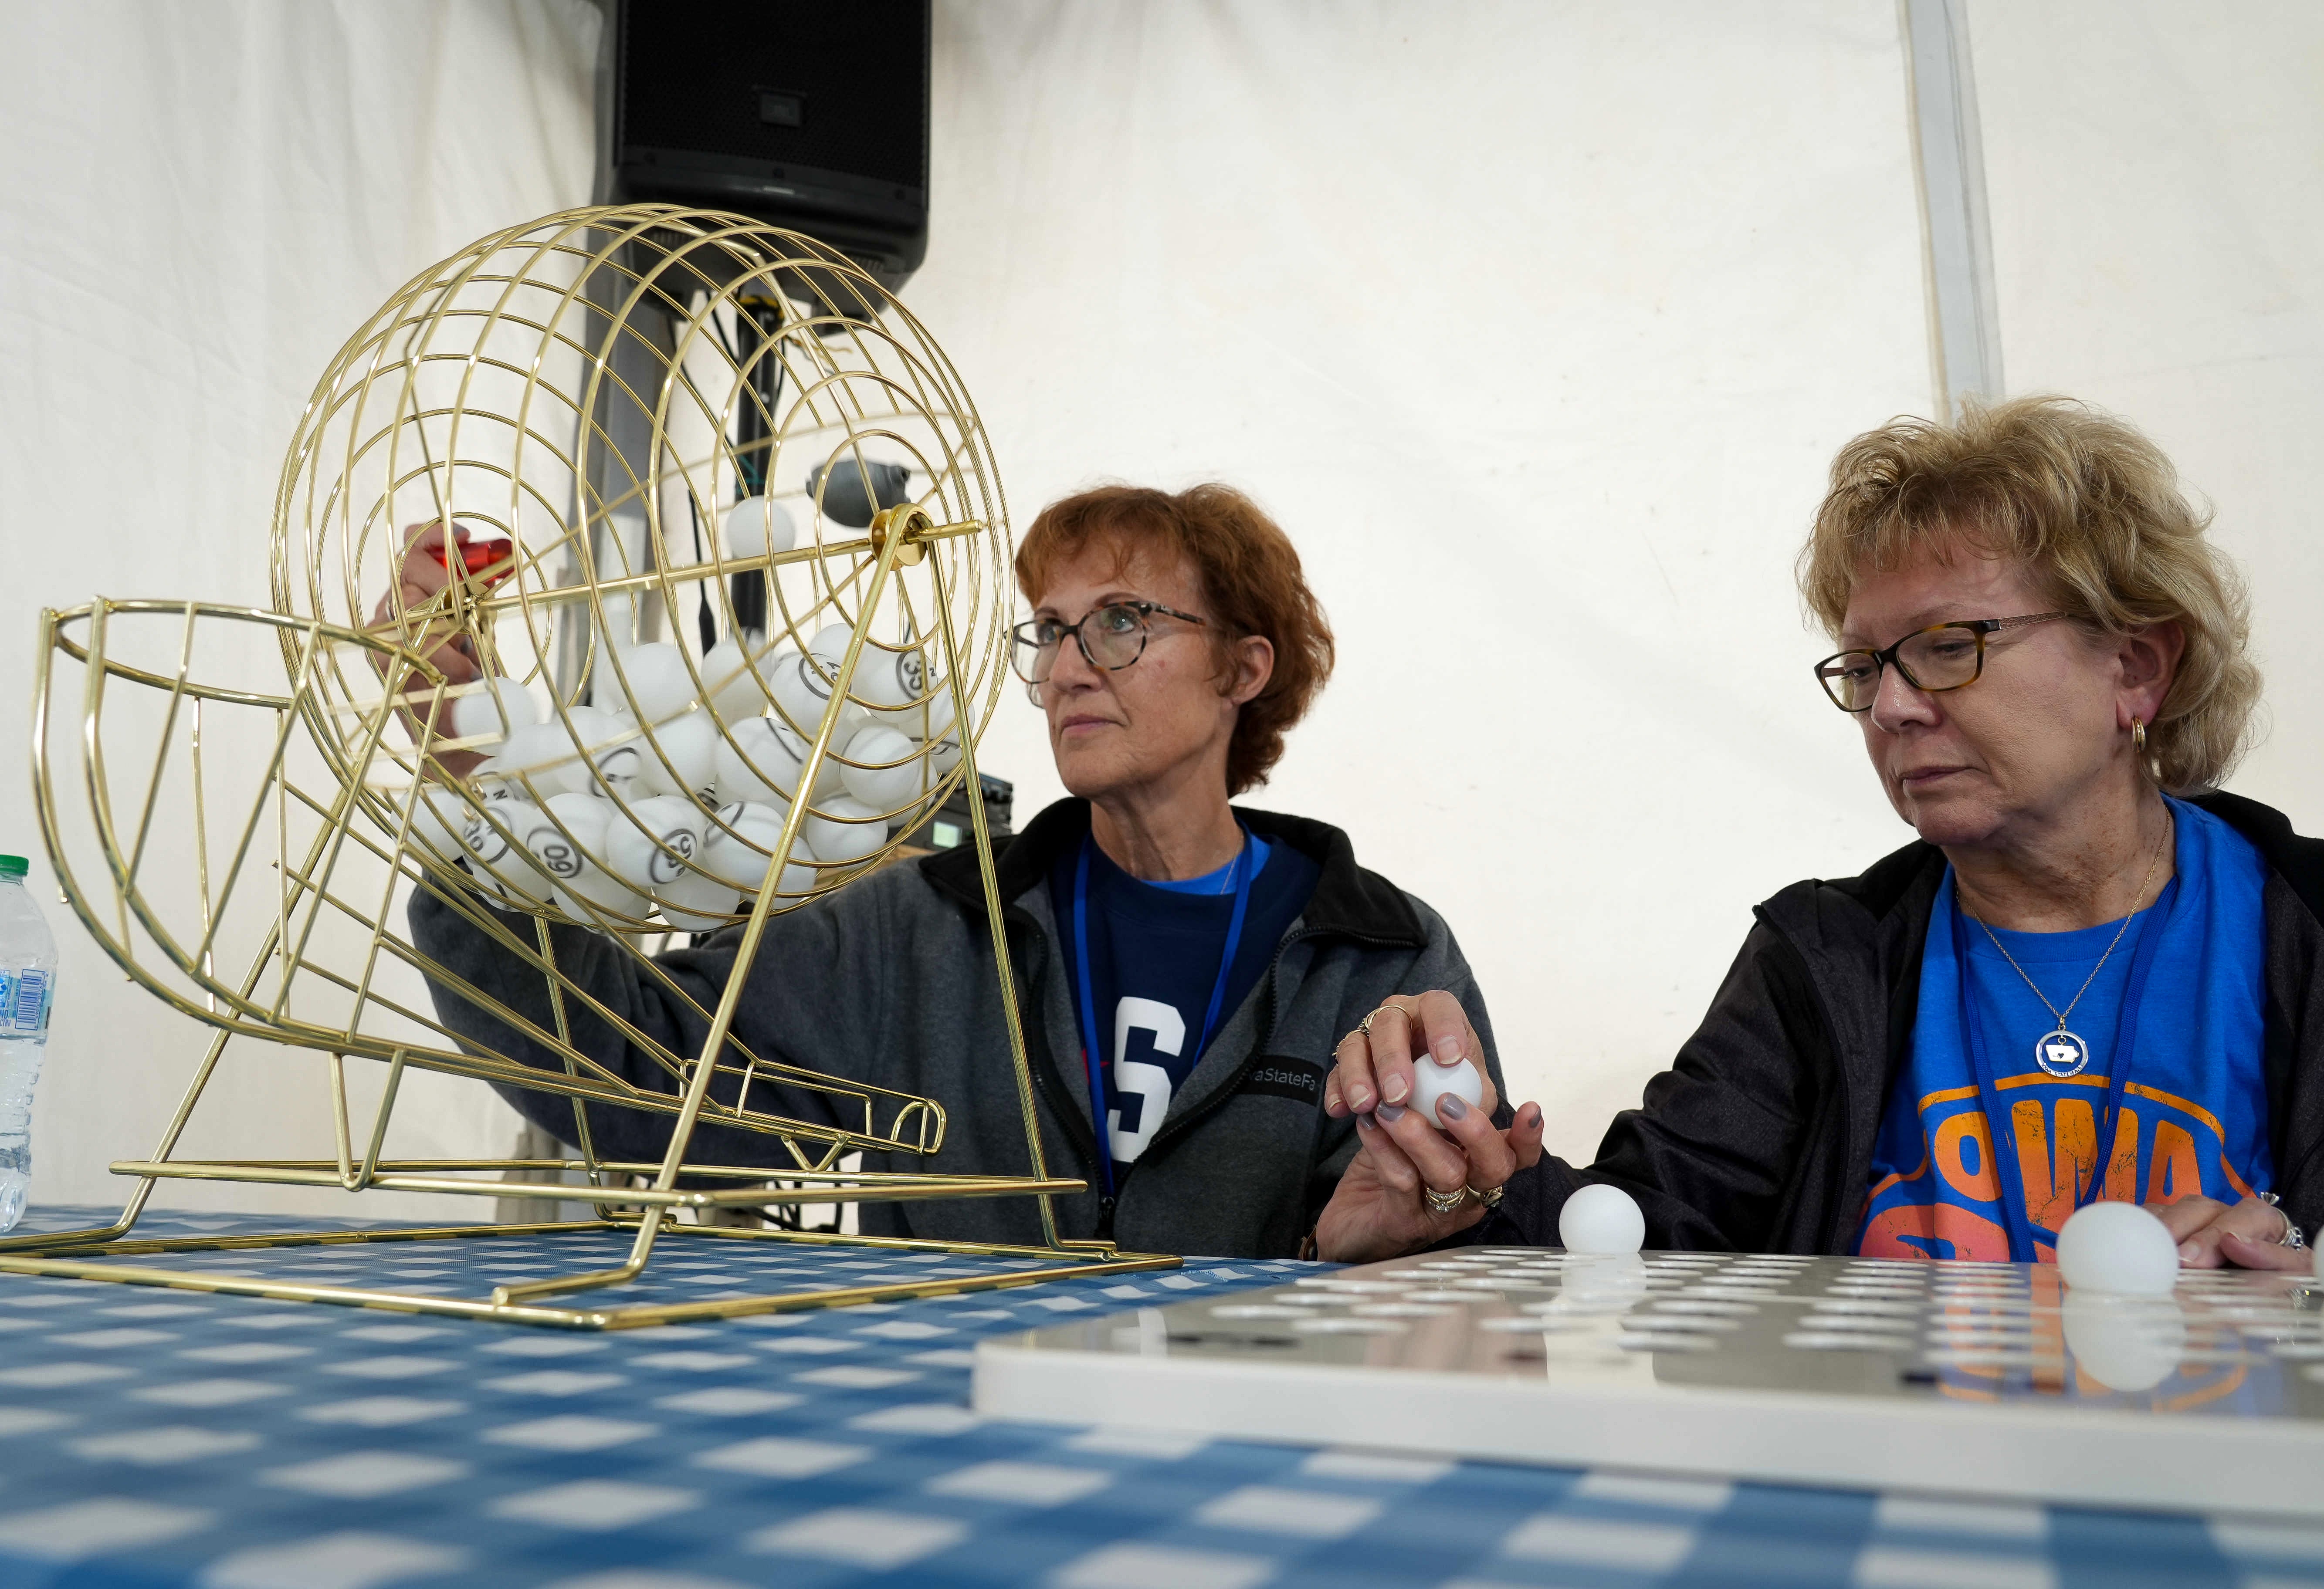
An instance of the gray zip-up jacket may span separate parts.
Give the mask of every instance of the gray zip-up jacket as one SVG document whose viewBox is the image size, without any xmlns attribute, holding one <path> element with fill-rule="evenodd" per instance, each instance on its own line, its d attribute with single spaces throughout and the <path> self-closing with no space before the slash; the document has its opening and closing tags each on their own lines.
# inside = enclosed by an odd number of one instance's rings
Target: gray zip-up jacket
<svg viewBox="0 0 2324 1589">
<path fill-rule="evenodd" d="M 1443 987 L 1462 1000 L 1483 1042 L 1497 1090 L 1503 1089 L 1489 1022 L 1471 971 L 1444 922 L 1424 903 L 1357 865 L 1345 833 L 1323 822 L 1237 808 L 1250 830 L 1306 852 L 1322 868 L 1312 899 L 1278 944 L 1271 965 L 1173 1097 L 1160 1131 L 1120 1177 L 1111 1206 L 1093 1189 L 1056 1200 L 1064 1235 L 1108 1238 L 1135 1251 L 1256 1257 L 1294 1254 L 1357 1148 L 1351 1121 L 1328 1119 L 1320 1103 L 1335 1042 L 1389 995 Z M 862 878 L 830 897 L 770 921 L 736 1017 L 736 1036 L 763 1058 L 938 1100 L 948 1115 L 945 1145 L 936 1157 L 866 1153 L 864 1171 L 1019 1175 L 1029 1171 L 976 858 L 965 846 Z M 1095 1141 L 1074 1004 L 1063 975 L 1048 885 L 1052 863 L 1088 831 L 1087 804 L 1068 799 L 1046 809 L 1023 832 L 995 846 L 1047 1163 L 1052 1174 L 1095 1180 Z M 554 934 L 558 967 L 639 1029 L 679 1052 L 698 1052 L 707 1024 L 604 938 L 574 927 Z M 550 1031 L 554 1021 L 540 978 L 424 892 L 410 906 L 414 943 L 477 988 Z M 1037 1205 L 1022 1197 L 860 1205 L 864 1234 L 1003 1243 L 1038 1241 Z M 563 1062 L 442 985 L 433 986 L 439 1017 L 468 1044 L 562 1071 Z M 591 1104 L 588 1116 L 596 1151 L 611 1160 L 655 1160 L 667 1150 L 669 1116 Z M 733 962 L 738 928 L 660 958 L 660 969 L 701 1006 L 714 1008 Z M 669 1076 L 592 1012 L 573 1010 L 576 1045 L 639 1087 L 674 1091 Z M 708 1123 L 697 1128 L 687 1156 L 701 1162 L 774 1166 L 787 1162 L 774 1138 Z M 501 1088 L 512 1106 L 561 1139 L 575 1135 L 571 1100 L 559 1095 Z M 816 1094 L 793 1089 L 782 1094 L 782 1113 L 831 1123 Z"/>
</svg>

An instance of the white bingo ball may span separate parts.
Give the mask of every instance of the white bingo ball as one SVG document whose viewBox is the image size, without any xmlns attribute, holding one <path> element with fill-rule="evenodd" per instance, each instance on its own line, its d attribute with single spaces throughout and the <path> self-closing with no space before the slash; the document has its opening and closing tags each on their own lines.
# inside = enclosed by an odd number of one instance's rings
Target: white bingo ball
<svg viewBox="0 0 2324 1589">
<path fill-rule="evenodd" d="M 752 557 L 790 551 L 796 544 L 797 528 L 789 514 L 781 503 L 761 494 L 738 501 L 725 510 L 722 524 L 728 556 L 738 558 Z"/>
<path fill-rule="evenodd" d="M 715 786 L 721 803 L 788 804 L 804 753 L 803 742 L 788 728 L 764 718 L 750 718 L 731 725 L 714 753 Z"/>
<path fill-rule="evenodd" d="M 466 853 L 472 876 L 497 899 L 514 910 L 554 902 L 553 881 L 534 864 L 531 856 L 517 842 L 515 835 L 537 814 L 539 808 L 529 801 L 511 798 L 486 801 L 470 813 L 460 833 L 461 847 Z"/>
<path fill-rule="evenodd" d="M 841 777 L 850 797 L 877 812 L 902 811 L 923 792 L 927 780 L 913 741 L 896 730 L 875 723 L 859 730 L 848 741 Z"/>
<path fill-rule="evenodd" d="M 493 773 L 521 786 L 529 784 L 531 796 L 544 800 L 576 788 L 586 776 L 570 739 L 562 725 L 554 721 L 523 726 L 513 730 L 500 747 L 491 761 Z"/>
<path fill-rule="evenodd" d="M 529 821 L 520 836 L 541 869 L 552 877 L 558 908 L 574 920 L 586 923 L 597 919 L 589 907 L 613 916 L 643 919 L 649 909 L 645 899 L 602 870 L 589 859 L 592 852 L 602 856 L 608 822 L 614 811 L 610 803 L 587 794 L 568 793 L 554 796 L 537 818 Z"/>
<path fill-rule="evenodd" d="M 858 658 L 857 669 L 849 692 L 851 700 L 863 704 L 876 713 L 903 707 L 924 694 L 927 672 L 925 655 L 916 645 L 894 651 L 867 639 Z M 845 629 L 841 629 L 839 657 L 844 657 Z"/>
<path fill-rule="evenodd" d="M 817 631 L 807 646 L 807 650 L 823 664 L 826 672 L 835 674 L 843 661 L 853 637 L 852 626 L 844 623 L 832 623 Z M 867 651 L 873 648 L 867 638 L 865 648 Z"/>
<path fill-rule="evenodd" d="M 771 719 L 750 719 L 733 726 L 714 754 L 714 771 L 721 803 L 747 802 L 786 806 L 798 786 L 809 749 L 807 741 L 788 726 Z M 841 769 L 835 759 L 827 756 L 817 776 L 812 799 L 835 794 L 841 787 Z"/>
<path fill-rule="evenodd" d="M 1440 1065 L 1433 1058 L 1423 1057 L 1413 1064 L 1413 1089 L 1406 1106 L 1421 1113 L 1428 1121 L 1441 1127 L 1445 1124 L 1437 1113 L 1439 1101 L 1448 1094 L 1457 1096 L 1472 1107 L 1481 1105 L 1483 1098 L 1483 1079 L 1472 1062 L 1465 1059 L 1451 1068 Z"/>
<path fill-rule="evenodd" d="M 696 700 L 696 686 L 679 647 L 663 640 L 622 649 L 606 664 L 599 683 L 607 690 L 624 693 L 637 720 L 644 723 L 658 724 L 687 710 Z"/>
<path fill-rule="evenodd" d="M 668 884 L 657 887 L 654 897 L 663 917 L 675 928 L 694 932 L 712 932 L 728 924 L 738 905 L 740 891 L 733 884 L 688 869 Z"/>
<path fill-rule="evenodd" d="M 754 803 L 735 803 L 723 807 L 717 813 L 717 822 L 709 827 L 704 863 L 709 871 L 734 886 L 743 896 L 756 896 L 770 867 L 773 852 L 779 842 L 786 813 L 778 807 Z M 814 888 L 816 879 L 811 848 L 803 831 L 795 839 L 790 861 L 786 865 L 777 892 L 786 896 L 804 896 Z"/>
<path fill-rule="evenodd" d="M 2161 1219 L 2135 1203 L 2099 1200 L 2071 1214 L 2059 1233 L 2055 1246 L 2057 1269 L 2069 1287 L 2120 1296 L 2159 1297 L 2171 1295 L 2177 1282 L 2179 1268 L 2177 1244 Z"/>
<path fill-rule="evenodd" d="M 447 865 L 461 859 L 465 851 L 458 836 L 474 811 L 471 803 L 462 793 L 442 785 L 431 785 L 423 787 L 412 809 L 409 828 L 409 838 L 436 859 Z"/>
<path fill-rule="evenodd" d="M 899 703 L 908 698 L 899 693 L 899 684 L 895 670 L 897 654 L 881 648 L 867 636 L 857 660 L 857 672 L 851 682 L 846 710 L 850 720 L 860 720 L 872 704 L 882 703 Z M 818 631 L 807 645 L 810 672 L 819 666 L 822 676 L 819 682 L 826 695 L 841 668 L 853 638 L 852 627 L 844 623 L 834 623 Z"/>
<path fill-rule="evenodd" d="M 816 858 L 827 862 L 848 863 L 866 859 L 880 850 L 887 841 L 888 831 L 882 812 L 844 796 L 816 804 L 804 825 Z"/>
<path fill-rule="evenodd" d="M 709 715 L 697 710 L 654 725 L 637 742 L 640 752 L 636 782 L 641 789 L 655 794 L 691 794 L 708 790 L 716 776 L 716 755 L 723 739 Z"/>
<path fill-rule="evenodd" d="M 472 804 L 511 798 L 530 798 L 522 785 L 516 781 L 517 775 L 494 757 L 485 756 L 474 766 L 466 776 L 466 784 Z"/>
<path fill-rule="evenodd" d="M 690 859 L 702 845 L 702 812 L 692 801 L 678 796 L 653 796 L 629 802 L 626 811 L 617 807 L 610 813 L 603 847 L 607 870 L 635 892 L 650 895 L 676 879 L 684 868 L 680 858 Z"/>
<path fill-rule="evenodd" d="M 569 712 L 573 740 L 581 747 L 581 754 L 567 782 L 576 791 L 627 798 L 642 769 L 643 750 L 635 721 L 623 713 L 596 707 L 577 707 Z"/>
<path fill-rule="evenodd" d="M 1590 1183 L 1580 1188 L 1566 1199 L 1559 1215 L 1559 1242 L 1568 1252 L 1592 1254 L 1637 1254 L 1642 1248 L 1646 1232 L 1643 1216 L 1635 1200 L 1618 1188 L 1602 1183 Z"/>
<path fill-rule="evenodd" d="M 803 653 L 787 650 L 776 653 L 765 665 L 765 673 L 771 693 L 783 719 L 802 735 L 810 737 L 816 731 L 832 693 L 832 679 L 818 669 L 816 662 Z M 835 743 L 844 739 L 853 721 L 861 717 L 860 709 L 844 703 Z"/>
<path fill-rule="evenodd" d="M 538 711 L 530 694 L 512 679 L 494 675 L 473 693 L 455 697 L 450 703 L 450 737 L 464 739 L 489 736 L 500 739 L 539 721 Z"/>
<path fill-rule="evenodd" d="M 913 743 L 916 749 L 926 747 L 932 776 L 941 779 L 962 761 L 959 738 L 954 728 L 955 714 L 948 686 L 940 679 L 936 693 L 923 703 L 880 712 L 874 721 L 895 729 Z"/>
<path fill-rule="evenodd" d="M 911 646 L 899 651 L 881 653 L 887 659 L 882 675 L 882 693 L 877 698 L 866 697 L 880 708 L 901 708 L 927 695 L 929 668 L 926 653 L 918 646 Z"/>
<path fill-rule="evenodd" d="M 757 717 L 767 710 L 770 698 L 750 666 L 754 660 L 762 670 L 770 660 L 768 649 L 754 631 L 746 636 L 752 643 L 748 653 L 732 636 L 719 641 L 704 657 L 700 673 L 716 712 L 730 729 L 739 722 Z"/>
</svg>

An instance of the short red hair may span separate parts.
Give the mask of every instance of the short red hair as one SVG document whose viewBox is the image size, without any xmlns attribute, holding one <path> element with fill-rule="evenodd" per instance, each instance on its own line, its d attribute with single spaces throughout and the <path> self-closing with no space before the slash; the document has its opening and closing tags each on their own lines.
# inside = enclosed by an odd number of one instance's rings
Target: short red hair
<svg viewBox="0 0 2324 1589">
<path fill-rule="evenodd" d="M 1014 562 L 1019 586 L 1028 601 L 1037 601 L 1057 568 L 1101 542 L 1112 546 L 1122 567 L 1139 557 L 1184 562 L 1194 570 L 1204 596 L 1219 677 L 1231 677 L 1231 643 L 1249 635 L 1267 638 L 1274 650 L 1274 670 L 1259 694 L 1241 707 L 1229 750 L 1227 781 L 1231 796 L 1262 784 L 1283 755 L 1286 734 L 1305 713 L 1334 667 L 1335 643 L 1323 610 L 1306 583 L 1298 555 L 1282 528 L 1244 493 L 1222 483 L 1204 483 L 1174 494 L 1147 487 L 1105 486 L 1061 499 L 1042 510 L 1022 538 Z"/>
</svg>

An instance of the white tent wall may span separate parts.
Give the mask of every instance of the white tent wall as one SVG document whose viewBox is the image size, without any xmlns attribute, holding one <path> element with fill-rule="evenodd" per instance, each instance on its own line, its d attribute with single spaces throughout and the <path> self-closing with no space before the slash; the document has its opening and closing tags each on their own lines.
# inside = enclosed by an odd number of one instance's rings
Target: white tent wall
<svg viewBox="0 0 2324 1589">
<path fill-rule="evenodd" d="M 1816 693 L 1789 567 L 1831 452 L 1850 434 L 1933 400 L 1904 59 L 1893 3 L 1039 5 L 938 0 L 931 256 L 906 295 L 955 358 L 992 431 L 1017 517 L 1094 480 L 1241 484 L 1287 525 L 1339 629 L 1341 671 L 1257 803 L 1341 823 L 1364 859 L 1443 911 L 1478 968 L 1516 1091 L 1545 1102 L 1554 1149 L 1580 1158 L 1692 1027 L 1764 896 L 1800 875 L 1849 873 L 1907 837 L 1873 787 L 1852 728 Z M 587 197 L 596 12 L 584 4 L 0 4 L 0 102 L 16 147 L 0 179 L 0 512 L 14 575 L 0 592 L 0 639 L 28 663 L 34 611 L 101 592 L 263 599 L 262 547 L 280 456 L 310 384 L 350 328 L 408 273 L 493 227 Z M 2221 535 L 2253 565 L 2280 729 L 2238 784 L 2315 826 L 2313 704 L 2298 694 L 2300 606 L 2320 568 L 2294 517 L 2319 466 L 2295 430 L 2318 396 L 2315 288 L 2318 24 L 2308 11 L 2001 5 L 1970 5 L 2009 386 L 2086 394 L 2147 424 L 2220 509 Z M 115 1196 L 103 1162 L 148 1149 L 200 1044 L 196 1029 L 121 982 L 55 909 L 69 951 L 35 1144 L 42 1200 Z M 258 1153 L 327 1130 L 317 1064 L 288 1054 L 237 1080 L 205 1150 Z M 481 1087 L 426 1078 L 401 1152 L 503 1152 L 514 1117 Z M 1059 794 L 1036 712 L 1012 699 L 984 752 L 1028 813 Z M 343 1197 L 175 1187 L 166 1201 L 346 1212 Z M 35 843 L 23 778 L 0 781 L 0 849 Z M 25 744 L 27 689 L 0 693 L 0 745 Z"/>
<path fill-rule="evenodd" d="M 1847 875 L 1908 837 L 1872 785 L 1854 729 L 1817 691 L 1789 568 L 1834 449 L 1898 411 L 1926 412 L 1932 386 L 1904 60 L 1894 0 L 1811 4 L 1024 5 L 939 5 L 932 250 L 908 297 L 954 354 L 991 427 L 1020 528 L 1043 501 L 1103 478 L 1177 486 L 1215 477 L 1253 492 L 1296 539 L 1340 637 L 1340 671 L 1254 804 L 1312 815 L 1349 830 L 1360 859 L 1444 913 L 1480 977 L 1515 1092 L 1545 1101 L 1553 1150 L 1582 1159 L 1692 1026 L 1766 894 L 1803 874 Z M 984 758 L 1030 813 L 1060 793 L 1037 712 L 1012 701 Z"/>
<path fill-rule="evenodd" d="M 33 1143 L 37 1201 L 110 1201 L 126 1191 L 106 1163 L 150 1152 L 200 1057 L 205 1031 L 125 982 L 60 904 L 42 857 L 25 765 L 37 611 L 112 596 L 194 596 L 266 605 L 266 540 L 281 457 L 312 386 L 350 332 L 413 271 L 499 225 L 588 200 L 594 164 L 594 70 L 599 14 L 582 0 L 439 0 L 436 3 L 137 4 L 17 0 L 0 6 L 0 122 L 9 132 L 0 183 L 0 529 L 9 567 L 0 589 L 0 848 L 33 856 L 33 885 L 64 954 Z M 224 1070 L 187 1146 L 202 1153 L 276 1156 L 327 1152 L 332 1132 L 320 1055 L 258 1049 Z M 479 1085 L 418 1075 L 405 1084 L 390 1152 L 427 1156 L 507 1153 L 518 1117 Z M 366 1198 L 359 1210 L 341 1193 L 176 1182 L 156 1194 L 162 1204 L 407 1217 L 486 1217 L 490 1207 L 469 1199 Z"/>
<path fill-rule="evenodd" d="M 2324 592 L 2324 542 L 2316 524 L 2324 492 L 2324 8 L 2298 1 L 2192 7 L 2155 0 L 2060 0 L 2036 6 L 1976 0 L 1969 21 L 1983 123 L 2005 365 L 2009 390 L 2069 392 L 2134 418 L 2172 455 L 2193 497 L 2215 508 L 2214 535 L 2247 569 L 2254 592 L 2254 648 L 2266 675 L 2272 730 L 2229 785 L 2286 811 L 2303 832 L 2324 828 L 2324 668 L 2317 657 L 2317 609 Z"/>
</svg>

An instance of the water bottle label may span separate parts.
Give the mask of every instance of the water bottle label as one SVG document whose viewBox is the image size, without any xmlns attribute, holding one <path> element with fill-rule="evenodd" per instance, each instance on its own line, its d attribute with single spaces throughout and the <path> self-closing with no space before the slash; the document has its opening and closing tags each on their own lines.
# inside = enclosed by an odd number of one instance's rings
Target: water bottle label
<svg viewBox="0 0 2324 1589">
<path fill-rule="evenodd" d="M 0 1032 L 14 1034 L 35 1034 L 44 1032 L 48 1024 L 52 987 L 52 974 L 34 968 L 14 973 L 0 971 Z"/>
</svg>

